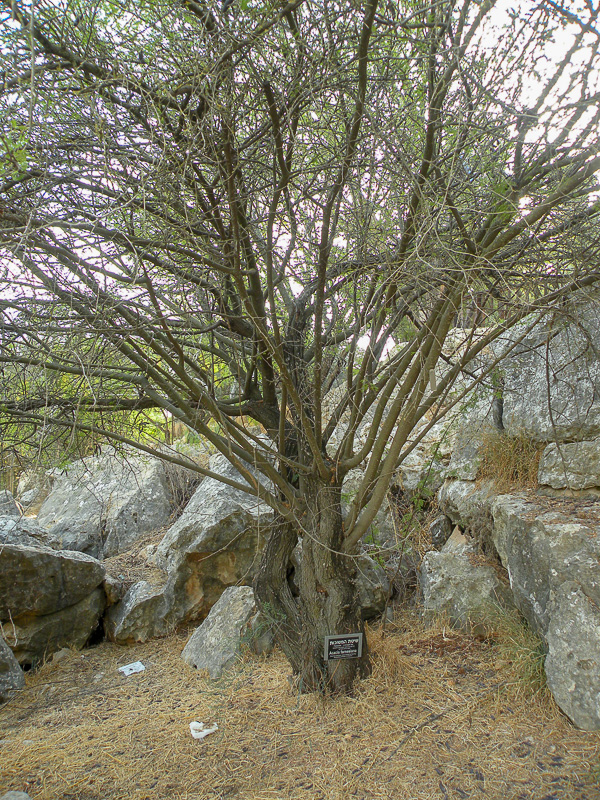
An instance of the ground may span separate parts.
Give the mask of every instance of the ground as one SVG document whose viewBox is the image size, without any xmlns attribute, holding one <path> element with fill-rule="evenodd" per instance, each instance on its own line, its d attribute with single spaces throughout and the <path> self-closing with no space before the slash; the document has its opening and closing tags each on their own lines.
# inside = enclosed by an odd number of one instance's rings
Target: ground
<svg viewBox="0 0 600 800">
<path fill-rule="evenodd" d="M 27 791 L 34 800 L 230 800 L 344 800 L 348 798 L 396 800 L 486 798 L 493 800 L 590 800 L 600 797 L 600 734 L 577 731 L 554 705 L 548 691 L 539 691 L 511 665 L 510 650 L 443 628 L 425 629 L 413 613 L 406 612 L 386 631 L 372 627 L 368 635 L 375 662 L 373 676 L 361 684 L 354 698 L 327 698 L 297 694 L 287 663 L 279 652 L 264 660 L 247 654 L 221 681 L 210 682 L 179 658 L 186 640 L 185 632 L 126 649 L 106 642 L 80 653 L 73 652 L 27 676 L 26 688 L 0 709 L 0 796 L 9 789 Z M 219 731 L 203 740 L 192 739 L 189 726 L 191 722 L 218 723 Z M 116 668 L 140 659 L 146 671 L 125 677 Z"/>
</svg>

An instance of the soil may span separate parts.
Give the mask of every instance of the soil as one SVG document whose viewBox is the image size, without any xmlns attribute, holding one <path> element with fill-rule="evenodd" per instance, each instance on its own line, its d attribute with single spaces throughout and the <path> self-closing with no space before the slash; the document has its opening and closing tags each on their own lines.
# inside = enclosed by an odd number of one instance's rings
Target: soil
<svg viewBox="0 0 600 800">
<path fill-rule="evenodd" d="M 425 629 L 413 613 L 405 613 L 386 631 L 371 628 L 368 637 L 374 663 L 373 675 L 358 686 L 354 697 L 327 697 L 299 694 L 284 658 L 278 651 L 265 659 L 246 654 L 221 680 L 213 681 L 189 667 L 179 658 L 187 637 L 185 632 L 127 648 L 104 642 L 81 653 L 70 652 L 27 675 L 26 687 L 0 709 L 0 796 L 9 789 L 27 791 L 34 800 L 226 800 L 343 800 L 347 798 L 396 800 L 488 798 L 494 800 L 593 800 L 600 797 L 600 733 L 578 732 L 555 706 L 547 690 L 535 691 L 512 667 L 505 648 L 441 627 Z M 189 726 L 192 721 L 218 724 L 218 731 L 202 740 L 192 739 Z M 125 678 L 117 667 L 140 659 L 146 670 Z"/>
</svg>

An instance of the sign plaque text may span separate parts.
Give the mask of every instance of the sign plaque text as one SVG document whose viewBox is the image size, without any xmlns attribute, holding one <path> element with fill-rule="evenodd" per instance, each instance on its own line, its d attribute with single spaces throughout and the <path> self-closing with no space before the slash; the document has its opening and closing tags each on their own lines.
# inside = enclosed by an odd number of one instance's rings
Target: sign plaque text
<svg viewBox="0 0 600 800">
<path fill-rule="evenodd" d="M 325 642 L 324 659 L 327 660 L 360 658 L 362 654 L 363 638 L 363 633 L 348 634 L 325 637 Z"/>
</svg>

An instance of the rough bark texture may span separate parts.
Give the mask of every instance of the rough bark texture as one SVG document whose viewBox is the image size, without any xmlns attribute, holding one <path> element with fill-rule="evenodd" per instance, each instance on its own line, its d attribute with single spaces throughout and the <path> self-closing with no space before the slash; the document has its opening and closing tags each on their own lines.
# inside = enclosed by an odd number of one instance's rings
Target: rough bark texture
<svg viewBox="0 0 600 800">
<path fill-rule="evenodd" d="M 370 662 L 365 641 L 362 658 L 358 659 L 328 661 L 324 660 L 324 637 L 364 631 L 356 582 L 355 559 L 343 553 L 343 531 L 341 507 L 341 487 L 313 479 L 305 485 L 305 494 L 308 510 L 304 526 L 300 597 L 294 597 L 287 579 L 291 556 L 300 534 L 288 523 L 274 527 L 264 552 L 263 559 L 255 587 L 262 611 L 275 622 L 277 639 L 298 677 L 299 690 L 305 692 L 316 691 L 342 693 L 352 693 L 356 679 L 369 674 Z"/>
</svg>

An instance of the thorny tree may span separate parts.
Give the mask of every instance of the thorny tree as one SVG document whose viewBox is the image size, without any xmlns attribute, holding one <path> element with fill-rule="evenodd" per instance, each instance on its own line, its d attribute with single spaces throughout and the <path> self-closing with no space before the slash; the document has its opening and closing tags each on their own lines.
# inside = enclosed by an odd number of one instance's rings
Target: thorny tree
<svg viewBox="0 0 600 800">
<path fill-rule="evenodd" d="M 112 414 L 160 408 L 204 436 L 239 469 L 239 481 L 226 481 L 267 501 L 277 514 L 255 586 L 260 600 L 280 620 L 279 641 L 304 687 L 350 691 L 356 676 L 368 673 L 369 659 L 325 663 L 322 637 L 362 629 L 355 587 L 355 554 L 384 497 L 393 473 L 422 430 L 443 414 L 454 381 L 503 330 L 596 278 L 599 146 L 597 1 L 548 0 L 507 4 L 498 0 L 366 0 L 366 4 L 333 0 L 237 0 L 222 7 L 195 0 L 36 0 L 2 0 L 0 247 L 3 251 L 1 317 L 3 383 L 0 407 L 3 421 L 101 430 Z M 291 553 L 300 538 L 304 544 L 300 598 L 294 598 L 286 578 Z M 362 482 L 343 519 L 340 486 L 349 470 L 362 467 Z M 468 315 L 472 324 L 455 350 L 443 347 L 450 329 Z M 259 422 L 269 437 L 254 436 L 246 420 Z"/>
</svg>

